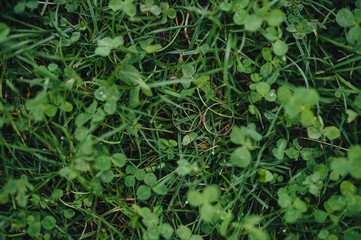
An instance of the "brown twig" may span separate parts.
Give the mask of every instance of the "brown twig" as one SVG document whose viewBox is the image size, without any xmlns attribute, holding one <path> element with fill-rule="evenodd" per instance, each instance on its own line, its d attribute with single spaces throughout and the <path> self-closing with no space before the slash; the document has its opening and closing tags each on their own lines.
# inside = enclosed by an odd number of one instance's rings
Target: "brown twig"
<svg viewBox="0 0 361 240">
<path fill-rule="evenodd" d="M 321 144 L 328 145 L 333 147 L 338 148 L 345 151 L 349 151 L 349 149 L 341 147 L 342 146 L 338 146 L 328 143 L 317 140 L 312 139 L 304 137 L 299 137 L 299 138 L 311 141 L 317 142 Z"/>
</svg>

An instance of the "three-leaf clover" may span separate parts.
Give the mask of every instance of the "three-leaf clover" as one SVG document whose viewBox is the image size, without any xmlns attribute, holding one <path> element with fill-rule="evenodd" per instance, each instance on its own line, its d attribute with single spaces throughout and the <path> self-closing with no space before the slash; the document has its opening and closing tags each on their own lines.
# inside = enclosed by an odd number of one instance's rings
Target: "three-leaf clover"
<svg viewBox="0 0 361 240">
<path fill-rule="evenodd" d="M 193 190 L 190 190 L 187 194 L 187 200 L 190 205 L 195 207 L 199 207 L 199 210 L 201 215 L 204 220 L 208 222 L 212 222 L 213 218 L 215 217 L 216 211 L 216 206 L 213 205 L 214 202 L 218 202 L 220 197 L 220 190 L 218 186 L 214 185 L 209 185 L 201 192 Z"/>
<path fill-rule="evenodd" d="M 165 150 L 167 151 L 168 159 L 173 159 L 175 155 L 174 156 L 174 152 L 172 148 L 172 147 L 176 147 L 178 145 L 176 141 L 171 139 L 172 140 L 167 140 L 163 138 L 162 138 L 158 140 L 158 147 L 163 150 Z"/>
<path fill-rule="evenodd" d="M 319 95 L 315 89 L 309 89 L 302 87 L 297 87 L 293 94 L 291 92 L 288 88 L 282 86 L 276 91 L 280 101 L 284 103 L 285 113 L 292 119 L 299 117 L 302 125 L 306 127 L 314 125 L 316 122 L 315 117 L 312 111 L 311 112 L 311 107 L 317 104 L 319 100 Z"/>
<path fill-rule="evenodd" d="M 274 89 L 271 89 L 270 83 L 266 82 L 260 80 L 264 79 L 256 73 L 254 73 L 251 75 L 251 79 L 256 83 L 250 85 L 250 89 L 253 90 L 250 95 L 250 96 L 252 103 L 254 103 L 261 100 L 263 98 L 265 98 L 267 101 L 272 102 L 276 101 L 277 97 L 277 95 Z"/>
<path fill-rule="evenodd" d="M 284 216 L 285 221 L 290 223 L 294 223 L 295 222 L 303 216 L 301 215 L 307 211 L 307 204 L 298 197 L 296 195 L 294 191 L 290 191 L 285 188 L 280 188 L 277 193 L 279 198 L 278 199 L 278 203 L 281 208 L 286 209 Z"/>
<path fill-rule="evenodd" d="M 117 11 L 121 10 L 124 11 L 125 14 L 132 17 L 136 15 L 136 5 L 132 2 L 135 0 L 127 0 L 121 1 L 123 0 L 110 0 L 109 3 L 109 9 L 110 7 L 113 11 Z"/>
<path fill-rule="evenodd" d="M 113 39 L 109 37 L 106 37 L 100 40 L 98 40 L 97 44 L 98 44 L 97 48 L 95 50 L 95 54 L 98 55 L 105 57 L 109 55 L 111 51 L 111 50 L 116 49 L 123 45 L 124 41 L 122 37 L 120 36 L 118 36 Z"/>
<path fill-rule="evenodd" d="M 233 164 L 238 167 L 244 168 L 248 166 L 251 162 L 251 153 L 250 151 L 255 149 L 254 144 L 253 146 L 253 141 L 260 141 L 262 137 L 256 130 L 256 127 L 254 123 L 250 123 L 247 127 L 240 127 L 242 128 L 236 127 L 238 126 L 233 127 L 230 137 L 231 141 L 234 143 L 242 146 L 236 148 L 231 155 L 230 159 Z"/>
</svg>

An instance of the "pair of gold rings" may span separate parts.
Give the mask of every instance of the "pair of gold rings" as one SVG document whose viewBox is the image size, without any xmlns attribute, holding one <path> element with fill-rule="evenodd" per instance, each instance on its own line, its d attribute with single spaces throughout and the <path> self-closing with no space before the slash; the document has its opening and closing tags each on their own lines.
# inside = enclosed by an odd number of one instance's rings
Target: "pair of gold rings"
<svg viewBox="0 0 361 240">
<path fill-rule="evenodd" d="M 227 105 L 223 103 L 217 102 L 211 105 L 202 113 L 199 107 L 193 103 L 187 102 L 179 104 L 173 111 L 172 116 L 172 120 L 175 127 L 180 131 L 184 133 L 192 132 L 198 128 L 202 122 L 207 132 L 215 136 L 223 136 L 228 134 L 232 130 L 234 123 L 234 113 L 231 108 Z"/>
</svg>

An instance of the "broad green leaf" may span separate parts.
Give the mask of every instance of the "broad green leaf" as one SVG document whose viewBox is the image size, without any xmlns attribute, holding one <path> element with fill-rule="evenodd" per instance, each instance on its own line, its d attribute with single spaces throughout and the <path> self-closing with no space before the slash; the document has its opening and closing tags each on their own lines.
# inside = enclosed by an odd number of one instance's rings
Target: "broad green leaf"
<svg viewBox="0 0 361 240">
<path fill-rule="evenodd" d="M 245 137 L 243 133 L 239 127 L 238 126 L 234 126 L 230 135 L 230 140 L 234 143 L 239 145 L 243 145 L 244 144 L 246 140 L 245 141 Z"/>
<path fill-rule="evenodd" d="M 260 70 L 261 75 L 266 78 L 271 74 L 273 69 L 273 65 L 269 62 L 265 62 L 267 63 L 263 64 Z"/>
<path fill-rule="evenodd" d="M 239 147 L 232 153 L 230 158 L 232 163 L 237 166 L 243 168 L 247 167 L 251 162 L 251 154 L 247 148 L 243 146 L 244 147 Z"/>
<path fill-rule="evenodd" d="M 212 222 L 213 219 L 215 215 L 215 207 L 207 203 L 200 206 L 199 211 L 201 215 L 203 220 L 207 222 Z"/>
<path fill-rule="evenodd" d="M 319 96 L 316 90 L 314 89 L 308 89 L 304 87 L 297 87 L 294 93 L 295 100 L 298 102 L 307 106 L 313 106 L 317 104 L 319 100 Z"/>
<path fill-rule="evenodd" d="M 267 61 L 271 61 L 272 59 L 272 50 L 269 48 L 265 48 L 267 47 L 263 48 L 262 49 L 262 54 L 263 58 Z"/>
<path fill-rule="evenodd" d="M 24 12 L 26 6 L 26 2 L 24 1 L 18 1 L 14 8 L 14 12 L 17 14 L 20 14 Z"/>
<path fill-rule="evenodd" d="M 226 11 L 227 12 L 231 10 L 232 8 L 232 3 L 222 2 L 219 6 L 222 11 Z"/>
<path fill-rule="evenodd" d="M 143 218 L 143 220 L 142 220 L 144 224 L 148 229 L 150 228 L 154 228 L 159 224 L 159 220 L 158 216 L 154 213 L 150 212 L 144 212 L 146 213 L 142 214 Z"/>
<path fill-rule="evenodd" d="M 137 170 L 137 168 L 132 165 L 127 165 L 126 169 L 126 173 L 128 174 L 135 175 L 135 174 Z"/>
<path fill-rule="evenodd" d="M 136 5 L 132 3 L 134 1 L 126 1 L 126 3 L 124 5 L 123 10 L 127 15 L 132 17 L 136 15 Z"/>
<path fill-rule="evenodd" d="M 274 177 L 273 176 L 271 172 L 267 170 L 261 170 L 257 172 L 259 176 L 259 181 L 262 182 L 268 182 L 272 181 Z"/>
<path fill-rule="evenodd" d="M 361 42 L 361 27 L 359 26 L 353 26 L 353 28 L 352 26 L 348 32 L 347 31 L 346 37 L 349 43 L 354 44 L 358 43 L 359 45 Z M 361 15 L 361 12 L 360 13 Z"/>
<path fill-rule="evenodd" d="M 114 172 L 113 171 L 109 169 L 109 170 L 102 171 L 100 175 L 99 176 L 102 182 L 105 183 L 109 183 L 113 180 L 114 176 Z"/>
<path fill-rule="evenodd" d="M 281 24 L 286 18 L 284 13 L 279 9 L 272 9 L 267 15 L 266 17 L 267 21 L 270 26 L 277 26 Z"/>
<path fill-rule="evenodd" d="M 151 189 L 150 187 L 145 185 L 142 185 L 138 187 L 136 194 L 139 200 L 146 200 L 150 198 L 151 194 Z"/>
<path fill-rule="evenodd" d="M 73 209 L 68 209 L 64 210 L 63 214 L 65 218 L 70 219 L 75 215 L 75 213 Z"/>
<path fill-rule="evenodd" d="M 299 198 L 298 198 L 294 201 L 293 206 L 294 208 L 301 213 L 305 213 L 307 210 L 307 204 L 304 202 Z"/>
<path fill-rule="evenodd" d="M 219 201 L 220 195 L 220 191 L 219 186 L 215 185 L 208 185 L 203 191 L 202 195 L 206 202 L 210 203 Z"/>
<path fill-rule="evenodd" d="M 260 28 L 262 23 L 262 17 L 257 15 L 249 15 L 245 17 L 244 22 L 245 28 L 247 31 L 254 32 Z"/>
<path fill-rule="evenodd" d="M 347 118 L 347 122 L 350 123 L 355 120 L 358 115 L 357 113 L 350 109 L 346 109 L 348 110 L 346 111 L 348 116 Z"/>
<path fill-rule="evenodd" d="M 337 127 L 333 126 L 329 126 L 331 127 L 325 127 L 322 131 L 324 135 L 325 136 L 329 139 L 332 140 L 336 139 L 340 137 L 340 131 Z"/>
<path fill-rule="evenodd" d="M 259 94 L 259 93 L 252 91 L 250 95 L 251 102 L 254 103 L 255 103 L 262 100 L 262 95 Z"/>
<path fill-rule="evenodd" d="M 49 230 L 54 229 L 56 225 L 56 221 L 54 217 L 49 215 L 45 217 L 44 217 L 42 221 L 41 222 L 42 225 L 44 229 Z"/>
<path fill-rule="evenodd" d="M 349 181 L 344 181 L 340 184 L 340 188 L 342 195 L 343 195 L 347 197 L 347 196 L 354 195 L 354 194 L 356 190 L 355 186 Z"/>
<path fill-rule="evenodd" d="M 146 184 L 151 187 L 155 186 L 155 185 L 157 181 L 157 177 L 152 173 L 147 173 L 144 178 L 144 180 L 145 184 Z"/>
<path fill-rule="evenodd" d="M 187 227 L 183 225 L 181 225 L 177 228 L 176 232 L 178 236 L 181 240 L 189 240 L 189 239 L 192 235 L 192 234 L 191 230 Z"/>
<path fill-rule="evenodd" d="M 1 23 L 0 21 L 0 41 L 4 40 L 9 35 L 10 31 L 9 27 L 4 23 Z"/>
<path fill-rule="evenodd" d="M 285 188 L 280 188 L 277 193 L 278 195 L 278 205 L 282 208 L 289 208 L 292 204 L 292 200 L 287 191 Z"/>
<path fill-rule="evenodd" d="M 100 122 L 104 120 L 105 119 L 105 115 L 104 111 L 100 108 L 98 108 L 96 112 L 93 116 L 92 118 L 92 122 Z"/>
<path fill-rule="evenodd" d="M 342 196 L 334 195 L 330 197 L 331 198 L 324 203 L 330 208 L 331 212 L 338 211 L 339 211 L 345 208 L 346 204 L 345 198 Z"/>
<path fill-rule="evenodd" d="M 140 86 L 136 86 L 135 88 L 131 89 L 130 93 L 129 100 L 128 100 L 130 108 L 134 108 L 138 107 L 141 103 L 139 99 Z"/>
<path fill-rule="evenodd" d="M 330 235 L 328 230 L 326 229 L 322 229 L 317 236 L 319 237 L 317 238 L 324 239 L 328 239 L 333 240 L 330 238 L 328 238 L 329 236 Z"/>
<path fill-rule="evenodd" d="M 49 117 L 53 117 L 55 116 L 57 111 L 57 107 L 52 104 L 47 104 L 45 107 L 45 111 L 44 109 L 45 114 Z"/>
<path fill-rule="evenodd" d="M 150 12 L 157 16 L 159 16 L 161 13 L 161 8 L 159 6 L 155 5 L 154 5 L 150 8 Z"/>
<path fill-rule="evenodd" d="M 286 102 L 284 107 L 285 111 L 286 114 L 292 119 L 297 117 L 302 110 L 302 105 L 300 103 L 295 100 L 295 98 L 291 98 L 288 102 Z"/>
<path fill-rule="evenodd" d="M 174 19 L 175 18 L 177 13 L 175 9 L 173 8 L 169 8 L 166 12 L 167 16 L 172 19 Z"/>
<path fill-rule="evenodd" d="M 267 40 L 272 42 L 277 40 L 280 37 L 277 31 L 274 27 L 267 27 L 262 33 Z"/>
<path fill-rule="evenodd" d="M 315 166 L 313 170 L 314 173 L 318 173 L 321 180 L 324 180 L 328 175 L 328 167 L 324 164 L 319 164 Z"/>
<path fill-rule="evenodd" d="M 291 91 L 287 88 L 283 86 L 279 87 L 277 91 L 277 95 L 280 101 L 283 102 L 287 102 L 292 96 L 292 95 Z"/>
<path fill-rule="evenodd" d="M 155 227 L 151 227 L 150 229 L 149 227 L 145 230 L 143 230 L 143 234 L 142 239 L 147 240 L 159 240 L 160 238 L 160 234 L 159 230 Z"/>
<path fill-rule="evenodd" d="M 110 0 L 109 2 L 109 6 L 113 11 L 117 11 L 122 9 L 124 5 L 123 1 L 121 0 Z"/>
<path fill-rule="evenodd" d="M 361 22 L 361 7 L 356 8 L 358 9 L 354 9 L 354 15 L 357 23 L 360 24 Z"/>
<path fill-rule="evenodd" d="M 175 147 L 179 144 L 174 140 L 170 139 L 168 142 L 168 146 L 171 147 Z"/>
<path fill-rule="evenodd" d="M 184 136 L 182 140 L 182 145 L 185 146 L 191 143 L 192 140 L 191 139 L 189 135 L 190 134 L 188 134 Z"/>
<path fill-rule="evenodd" d="M 83 81 L 82 79 L 77 73 L 71 66 L 66 66 L 64 70 L 65 77 L 66 83 L 67 84 L 65 84 L 67 88 L 72 88 L 75 84 L 75 86 L 79 86 L 82 85 Z"/>
<path fill-rule="evenodd" d="M 65 167 L 59 170 L 59 175 L 66 178 L 66 179 L 70 181 L 74 179 L 75 178 L 77 174 L 74 170 L 69 167 Z"/>
<path fill-rule="evenodd" d="M 248 15 L 247 11 L 242 9 L 243 10 L 240 10 L 236 11 L 233 17 L 233 22 L 234 20 L 235 24 L 239 25 L 243 25 L 245 22 Z"/>
<path fill-rule="evenodd" d="M 177 160 L 178 166 L 176 170 L 177 174 L 181 176 L 187 175 L 188 174 L 192 171 L 191 166 L 191 164 L 186 160 L 183 159 L 178 161 Z"/>
<path fill-rule="evenodd" d="M 50 199 L 53 199 L 51 200 L 56 201 L 63 196 L 63 191 L 60 189 L 55 189 L 52 193 L 50 197 Z"/>
<path fill-rule="evenodd" d="M 108 114 L 114 114 L 116 110 L 117 106 L 116 101 L 110 100 L 108 100 L 104 105 L 104 111 Z"/>
<path fill-rule="evenodd" d="M 160 149 L 164 149 L 168 148 L 168 141 L 166 139 L 162 138 L 161 137 L 158 141 L 158 146 Z"/>
<path fill-rule="evenodd" d="M 155 53 L 162 49 L 162 46 L 159 44 L 153 44 L 155 45 L 150 45 L 145 49 L 146 53 L 150 54 Z"/>
<path fill-rule="evenodd" d="M 249 239 L 256 240 L 260 240 L 269 239 L 269 238 L 266 232 L 263 230 L 259 228 L 252 228 L 249 233 Z"/>
<path fill-rule="evenodd" d="M 168 193 L 169 190 L 168 189 L 164 184 L 165 183 L 161 183 L 157 184 L 157 185 L 153 187 L 153 191 L 158 194 L 160 195 L 164 195 Z"/>
<path fill-rule="evenodd" d="M 115 69 L 116 77 L 122 81 L 130 85 L 139 85 L 142 90 L 143 93 L 148 96 L 152 96 L 152 92 L 148 85 L 144 82 L 140 73 L 134 66 L 128 64 L 120 63 L 119 63 Z"/>
<path fill-rule="evenodd" d="M 75 120 L 75 123 L 77 127 L 81 127 L 83 125 L 91 119 L 92 115 L 87 113 L 82 113 L 78 115 Z"/>
<path fill-rule="evenodd" d="M 197 207 L 199 206 L 204 202 L 202 201 L 206 201 L 206 200 L 200 192 L 193 190 L 189 190 L 187 194 L 187 200 L 191 206 Z"/>
<path fill-rule="evenodd" d="M 112 39 L 109 37 L 105 37 L 105 38 L 98 40 L 98 46 L 101 47 L 108 47 L 110 49 L 114 48 L 113 47 L 113 39 Z"/>
<path fill-rule="evenodd" d="M 127 157 L 126 159 L 126 156 L 122 153 L 115 153 L 117 154 L 113 154 L 111 159 L 114 165 L 121 168 L 122 167 L 125 165 Z"/>
<path fill-rule="evenodd" d="M 27 230 L 27 231 L 29 235 L 29 236 L 34 237 L 40 234 L 41 228 L 41 223 L 39 222 L 32 222 L 34 223 L 30 224 Z"/>
<path fill-rule="evenodd" d="M 262 96 L 264 97 L 270 90 L 270 85 L 266 82 L 259 82 L 256 87 L 257 92 Z"/>
<path fill-rule="evenodd" d="M 33 10 L 37 8 L 38 8 L 38 1 L 36 0 L 29 0 L 31 1 L 27 1 L 26 6 L 28 8 Z"/>
<path fill-rule="evenodd" d="M 330 160 L 331 164 L 330 165 L 330 169 L 334 172 L 332 173 L 333 177 L 332 180 L 337 180 L 340 175 L 343 176 L 344 176 L 349 173 L 350 167 L 351 167 L 347 159 L 343 158 L 331 158 Z"/>
<path fill-rule="evenodd" d="M 325 211 L 317 209 L 317 210 L 314 211 L 313 214 L 314 217 L 316 222 L 318 223 L 322 223 L 325 222 L 326 219 L 328 215 Z"/>
<path fill-rule="evenodd" d="M 113 86 L 103 86 L 99 88 L 95 91 L 94 95 L 97 100 L 104 101 L 117 101 L 119 97 L 119 90 L 118 90 L 116 85 L 111 85 Z"/>
<path fill-rule="evenodd" d="M 272 151 L 273 154 L 277 159 L 282 160 L 284 159 L 284 150 L 279 149 L 277 148 L 273 148 Z"/>
<path fill-rule="evenodd" d="M 170 239 L 172 236 L 174 232 L 174 230 L 172 226 L 168 223 L 160 223 L 158 227 L 158 229 L 161 235 L 166 239 Z"/>
<path fill-rule="evenodd" d="M 95 54 L 100 56 L 105 57 L 109 55 L 111 50 L 109 47 L 97 47 L 95 50 Z"/>
<path fill-rule="evenodd" d="M 73 105 L 69 102 L 65 102 L 63 108 L 65 112 L 71 112 L 73 109 Z"/>
<path fill-rule="evenodd" d="M 355 24 L 356 24 L 356 22 L 355 18 L 353 14 L 350 10 L 346 8 L 341 8 L 343 9 L 339 10 L 336 16 L 336 21 L 340 26 L 345 27 L 349 27 Z"/>
<path fill-rule="evenodd" d="M 287 145 L 287 140 L 283 138 L 282 138 L 278 140 L 276 144 L 278 146 L 276 147 L 282 150 L 286 149 Z"/>
<path fill-rule="evenodd" d="M 287 53 L 288 49 L 288 46 L 284 41 L 280 40 L 276 40 L 272 45 L 273 50 L 276 55 L 279 56 L 283 56 Z"/>
<path fill-rule="evenodd" d="M 135 177 L 131 175 L 127 176 L 126 176 L 124 180 L 125 185 L 128 187 L 133 187 L 135 184 Z"/>
<path fill-rule="evenodd" d="M 95 160 L 95 164 L 94 167 L 99 170 L 106 170 L 110 169 L 111 163 L 111 161 L 110 157 L 105 155 L 100 155 L 102 156 L 98 156 Z"/>
<path fill-rule="evenodd" d="M 249 3 L 249 0 L 236 0 L 238 1 L 233 1 L 233 7 L 235 10 L 239 9 L 243 9 L 247 7 Z"/>
<path fill-rule="evenodd" d="M 294 223 L 298 220 L 297 219 L 301 218 L 301 213 L 297 210 L 292 208 L 292 209 L 287 210 L 285 213 L 284 218 L 286 222 L 290 223 Z"/>
<path fill-rule="evenodd" d="M 315 121 L 313 112 L 309 109 L 308 108 L 304 109 L 301 113 L 301 118 L 300 120 L 302 124 L 304 127 L 308 127 L 313 125 Z"/>
<path fill-rule="evenodd" d="M 262 139 L 262 135 L 258 133 L 256 129 L 256 125 L 253 123 L 251 123 L 246 126 L 248 127 L 242 127 L 241 130 L 242 131 L 244 135 L 251 137 L 253 140 L 258 142 L 259 141 Z"/>
<path fill-rule="evenodd" d="M 318 127 L 308 127 L 307 130 L 308 137 L 312 139 L 319 139 L 322 135 L 322 129 Z"/>
<path fill-rule="evenodd" d="M 134 175 L 138 181 L 140 181 L 144 180 L 144 179 L 146 175 L 146 173 L 144 169 L 136 169 L 134 173 Z"/>
</svg>

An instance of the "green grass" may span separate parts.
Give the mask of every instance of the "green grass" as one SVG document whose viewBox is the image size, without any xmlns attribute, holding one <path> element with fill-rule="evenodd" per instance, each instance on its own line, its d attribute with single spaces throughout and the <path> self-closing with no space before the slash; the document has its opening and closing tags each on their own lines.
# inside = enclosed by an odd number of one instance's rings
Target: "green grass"
<svg viewBox="0 0 361 240">
<path fill-rule="evenodd" d="M 280 239 L 360 239 L 361 157 L 359 117 L 361 113 L 361 37 L 361 2 L 308 1 L 169 1 L 168 5 L 157 1 L 90 1 L 66 0 L 26 1 L 0 1 L 0 159 L 0 239 Z M 185 102 L 196 104 L 203 114 L 213 103 L 227 104 L 234 113 L 235 123 L 230 135 L 220 136 L 209 134 L 202 123 L 194 132 L 185 134 L 173 125 L 171 114 Z M 206 114 L 212 118 L 203 121 L 207 127 L 216 131 L 230 122 L 228 109 L 219 106 Z M 194 126 L 200 118 L 191 114 L 189 125 Z"/>
</svg>

